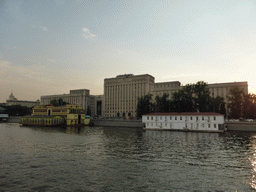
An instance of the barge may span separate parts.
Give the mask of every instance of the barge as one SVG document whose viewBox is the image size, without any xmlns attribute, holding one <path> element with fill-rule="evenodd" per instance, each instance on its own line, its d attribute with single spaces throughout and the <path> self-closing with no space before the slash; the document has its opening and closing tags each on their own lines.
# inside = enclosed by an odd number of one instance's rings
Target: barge
<svg viewBox="0 0 256 192">
<path fill-rule="evenodd" d="M 20 123 L 21 125 L 32 126 L 79 126 L 90 125 L 91 121 L 90 120 L 90 116 L 84 114 L 81 106 L 77 105 L 56 106 L 50 105 L 43 105 L 41 106 L 35 106 L 31 115 L 30 116 L 26 116 L 20 117 Z"/>
<path fill-rule="evenodd" d="M 144 129 L 147 130 L 151 130 L 174 131 L 188 131 L 209 132 L 223 132 L 225 131 L 224 126 L 224 115 L 218 113 L 204 112 L 198 112 L 200 113 L 194 112 L 183 112 L 181 113 L 153 113 L 147 114 L 142 116 L 142 121 L 145 125 Z"/>
</svg>

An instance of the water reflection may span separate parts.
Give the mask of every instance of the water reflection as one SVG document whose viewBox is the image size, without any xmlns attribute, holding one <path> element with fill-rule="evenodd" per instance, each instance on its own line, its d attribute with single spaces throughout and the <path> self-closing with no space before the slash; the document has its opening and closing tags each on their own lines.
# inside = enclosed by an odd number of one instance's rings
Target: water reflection
<svg viewBox="0 0 256 192">
<path fill-rule="evenodd" d="M 125 189 L 129 191 L 249 191 L 256 189 L 256 133 L 241 133 L 237 132 L 219 133 L 166 132 L 146 131 L 139 129 L 104 127 L 21 127 L 14 125 L 5 126 L 0 125 L 0 159 L 0 183 L 5 183 L 1 187 L 7 191 L 13 186 L 17 189 L 21 188 L 25 191 L 42 190 L 46 189 L 50 191 L 77 191 L 81 190 L 92 191 L 121 191 Z M 45 186 L 40 186 L 39 181 L 44 181 Z"/>
</svg>

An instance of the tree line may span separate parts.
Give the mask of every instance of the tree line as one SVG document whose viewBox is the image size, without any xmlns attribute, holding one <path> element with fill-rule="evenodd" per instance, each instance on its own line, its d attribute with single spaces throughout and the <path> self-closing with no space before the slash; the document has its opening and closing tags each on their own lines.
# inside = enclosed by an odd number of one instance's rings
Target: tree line
<svg viewBox="0 0 256 192">
<path fill-rule="evenodd" d="M 219 96 L 215 97 L 216 98 L 212 97 L 206 83 L 202 81 L 200 81 L 195 84 L 189 84 L 185 85 L 182 89 L 172 94 L 172 100 L 167 99 L 169 95 L 165 93 L 161 96 L 156 96 L 154 100 L 152 98 L 152 93 L 138 98 L 138 101 L 136 114 L 137 118 L 141 118 L 143 114 L 146 114 L 154 112 L 214 112 L 224 114 L 225 116 L 228 115 L 228 118 L 247 118 L 256 119 L 256 95 L 252 94 L 245 94 L 242 90 L 237 87 L 231 88 L 228 98 L 228 106 L 227 104 L 228 111 L 226 111 L 226 104 L 223 97 Z"/>
</svg>

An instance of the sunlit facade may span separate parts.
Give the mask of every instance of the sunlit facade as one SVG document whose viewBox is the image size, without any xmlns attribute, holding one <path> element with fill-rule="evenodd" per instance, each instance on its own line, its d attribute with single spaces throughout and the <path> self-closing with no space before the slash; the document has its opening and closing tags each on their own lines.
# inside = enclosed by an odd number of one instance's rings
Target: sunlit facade
<svg viewBox="0 0 256 192">
<path fill-rule="evenodd" d="M 147 74 L 141 75 L 126 74 L 124 75 L 119 75 L 113 78 L 108 78 L 104 79 L 104 104 L 102 108 L 105 117 L 127 117 L 136 116 L 136 112 L 138 97 L 140 97 L 148 94 L 152 94 L 153 99 L 157 96 L 163 96 L 164 93 L 169 94 L 168 99 L 172 99 L 172 94 L 180 90 L 184 87 L 179 81 L 161 82 L 154 83 L 155 79 L 153 76 Z M 245 80 L 245 82 L 218 83 L 212 84 L 207 84 L 209 90 L 212 97 L 222 96 L 227 104 L 230 89 L 234 87 L 238 87 L 243 90 L 245 94 L 248 94 L 248 84 Z"/>
<path fill-rule="evenodd" d="M 114 78 L 110 78 L 104 79 L 104 93 L 105 107 L 105 111 L 104 116 L 109 117 L 117 116 L 124 117 L 132 117 L 136 116 L 136 113 L 138 98 L 139 97 L 146 95 L 153 92 L 154 78 L 153 76 L 147 74 L 141 75 L 126 74 L 124 75 L 119 75 Z"/>
</svg>

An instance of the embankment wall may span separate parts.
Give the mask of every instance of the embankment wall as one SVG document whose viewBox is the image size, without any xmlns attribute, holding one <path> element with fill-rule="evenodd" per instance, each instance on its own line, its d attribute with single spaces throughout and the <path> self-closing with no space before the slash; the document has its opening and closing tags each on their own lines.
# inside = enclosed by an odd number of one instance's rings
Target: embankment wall
<svg viewBox="0 0 256 192">
<path fill-rule="evenodd" d="M 134 120 L 123 120 L 107 119 L 94 119 L 93 121 L 93 125 L 96 126 L 104 126 L 117 127 L 121 127 L 138 128 L 142 128 L 144 127 L 144 123 L 140 122 L 142 121 Z"/>
<path fill-rule="evenodd" d="M 225 122 L 224 126 L 226 127 L 228 131 L 251 131 L 256 132 L 256 122 Z"/>
</svg>

